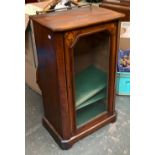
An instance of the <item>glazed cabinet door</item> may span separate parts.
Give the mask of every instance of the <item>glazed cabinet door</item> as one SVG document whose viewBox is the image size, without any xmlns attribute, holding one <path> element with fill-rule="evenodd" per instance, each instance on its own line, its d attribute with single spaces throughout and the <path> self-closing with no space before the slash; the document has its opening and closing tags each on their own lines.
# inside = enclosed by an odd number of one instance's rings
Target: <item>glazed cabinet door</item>
<svg viewBox="0 0 155 155">
<path fill-rule="evenodd" d="M 102 24 L 89 28 L 90 27 L 80 30 L 71 31 L 64 34 L 64 38 L 65 46 L 66 68 L 68 98 L 70 110 L 70 118 L 72 118 L 71 123 L 73 131 L 77 132 L 94 124 L 101 119 L 103 119 L 114 113 L 114 94 L 115 90 L 114 83 L 115 83 L 116 53 L 117 48 L 116 41 L 117 24 L 113 23 L 110 23 L 102 25 Z"/>
</svg>

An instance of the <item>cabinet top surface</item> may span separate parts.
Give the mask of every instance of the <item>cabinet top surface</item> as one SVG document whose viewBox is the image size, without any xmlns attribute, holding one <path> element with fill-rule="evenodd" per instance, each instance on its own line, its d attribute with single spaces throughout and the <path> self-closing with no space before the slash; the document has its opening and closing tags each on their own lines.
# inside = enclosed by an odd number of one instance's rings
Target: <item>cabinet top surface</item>
<svg viewBox="0 0 155 155">
<path fill-rule="evenodd" d="M 96 7 L 97 6 L 86 6 L 88 7 L 75 8 L 70 10 L 64 11 L 59 11 L 52 13 L 44 14 L 40 15 L 32 16 L 30 18 L 40 24 L 52 30 L 53 31 L 65 31 L 83 27 L 90 26 L 96 24 L 112 21 L 118 19 L 122 17 L 124 17 L 124 15 L 114 11 L 108 9 Z"/>
</svg>

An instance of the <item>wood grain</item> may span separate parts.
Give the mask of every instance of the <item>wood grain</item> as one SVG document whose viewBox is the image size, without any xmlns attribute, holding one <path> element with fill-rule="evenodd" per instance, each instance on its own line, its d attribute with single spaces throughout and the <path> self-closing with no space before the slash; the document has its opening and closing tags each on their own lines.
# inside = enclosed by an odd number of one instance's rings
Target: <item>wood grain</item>
<svg viewBox="0 0 155 155">
<path fill-rule="evenodd" d="M 91 7 L 83 7 L 78 9 L 76 8 L 71 10 L 65 11 L 58 11 L 54 13 L 44 14 L 46 15 L 32 16 L 31 19 L 32 19 L 37 22 L 38 22 L 42 25 L 45 26 L 53 31 L 66 31 L 83 27 L 91 26 L 92 25 L 110 21 L 119 19 L 120 17 L 124 17 L 124 15 L 114 11 L 103 8 L 93 6 Z"/>
</svg>

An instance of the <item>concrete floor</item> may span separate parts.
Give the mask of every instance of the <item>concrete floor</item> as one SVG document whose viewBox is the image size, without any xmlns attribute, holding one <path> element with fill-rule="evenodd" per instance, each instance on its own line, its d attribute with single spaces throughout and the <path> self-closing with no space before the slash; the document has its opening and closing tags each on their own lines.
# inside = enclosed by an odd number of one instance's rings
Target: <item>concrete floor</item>
<svg viewBox="0 0 155 155">
<path fill-rule="evenodd" d="M 50 135 L 49 134 L 44 128 L 41 123 L 42 115 L 43 117 L 43 112 L 42 101 L 41 96 L 36 93 L 27 86 L 26 87 L 26 94 L 25 98 L 26 98 L 25 104 L 26 118 L 25 122 L 26 126 L 26 135 L 25 139 L 26 147 L 25 145 L 26 155 L 129 155 L 130 153 L 130 98 L 125 96 L 121 97 L 123 96 L 116 97 L 116 107 L 118 115 L 116 123 L 110 124 L 98 130 L 92 134 L 81 140 L 75 144 L 73 146 L 70 150 L 61 150 Z"/>
</svg>

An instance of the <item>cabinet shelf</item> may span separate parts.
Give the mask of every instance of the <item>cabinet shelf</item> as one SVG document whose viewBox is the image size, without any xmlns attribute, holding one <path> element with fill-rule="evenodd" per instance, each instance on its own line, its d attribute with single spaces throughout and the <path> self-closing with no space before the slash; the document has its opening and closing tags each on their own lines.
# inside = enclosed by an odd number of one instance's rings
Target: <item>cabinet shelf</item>
<svg viewBox="0 0 155 155">
<path fill-rule="evenodd" d="M 106 95 L 107 80 L 107 76 L 105 72 L 102 71 L 93 65 L 91 65 L 84 70 L 79 73 L 75 78 L 76 88 L 76 108 L 77 110 L 82 108 L 99 100 L 103 99 Z"/>
<path fill-rule="evenodd" d="M 105 89 L 101 91 L 87 100 L 78 106 L 77 105 L 76 110 L 78 110 L 85 107 L 98 101 L 105 98 L 106 96 L 106 89 Z"/>
<path fill-rule="evenodd" d="M 93 65 L 91 65 L 76 75 L 75 79 L 76 87 L 76 105 L 77 121 L 77 125 L 78 127 L 82 125 L 86 122 L 91 120 L 93 117 L 93 119 L 103 113 L 103 111 L 106 111 L 106 106 L 105 102 L 107 87 L 107 74 Z"/>
<path fill-rule="evenodd" d="M 107 107 L 105 101 L 101 99 L 101 100 L 98 101 L 93 103 L 93 104 L 88 105 L 90 106 L 86 106 L 78 110 L 77 111 L 76 113 L 77 117 L 77 121 L 76 123 L 78 127 L 82 126 L 84 124 L 89 121 L 90 121 L 103 114 L 103 112 L 107 111 Z"/>
</svg>

